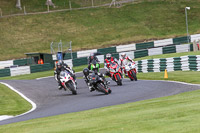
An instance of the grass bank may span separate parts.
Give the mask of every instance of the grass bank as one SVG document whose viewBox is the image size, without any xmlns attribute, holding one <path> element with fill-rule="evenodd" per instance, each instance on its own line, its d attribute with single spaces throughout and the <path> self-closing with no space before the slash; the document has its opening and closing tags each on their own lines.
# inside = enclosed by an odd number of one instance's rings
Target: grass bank
<svg viewBox="0 0 200 133">
<path fill-rule="evenodd" d="M 24 99 L 16 93 L 14 92 L 4 85 L 0 84 L 0 115 L 18 115 L 23 113 L 31 109 L 32 107 L 30 103 L 29 103 Z"/>
<path fill-rule="evenodd" d="M 200 33 L 200 13 L 199 15 L 200 4 L 199 0 L 188 1 L 184 0 L 174 1 L 169 0 L 165 1 L 156 1 L 145 1 L 138 3 L 125 5 L 120 8 L 101 8 L 80 10 L 38 15 L 33 15 L 14 17 L 0 19 L 0 40 L 1 55 L 0 60 L 14 59 L 24 57 L 24 53 L 35 52 L 50 52 L 50 45 L 51 41 L 58 42 L 61 40 L 66 41 L 72 41 L 73 50 L 80 50 L 97 48 L 108 47 L 112 45 L 127 44 L 127 43 L 149 41 L 159 39 L 186 35 L 185 24 L 185 15 L 184 8 L 189 5 L 192 9 L 188 12 L 189 28 L 190 34 Z"/>
<path fill-rule="evenodd" d="M 13 133 L 11 132 L 20 133 L 24 133 L 28 132 L 30 133 L 41 132 L 45 133 L 54 132 L 61 132 L 59 133 L 70 132 L 76 133 L 85 132 L 95 132 L 99 133 L 108 132 L 114 133 L 119 132 L 150 133 L 161 132 L 165 133 L 169 132 L 176 133 L 183 133 L 189 132 L 196 133 L 200 132 L 200 125 L 199 127 L 200 119 L 200 101 L 199 97 L 200 93 L 200 89 L 196 91 L 183 93 L 177 95 L 154 99 L 114 106 L 107 107 L 74 113 L 67 114 L 44 118 L 37 119 L 6 125 L 0 126 L 0 132 Z"/>
</svg>

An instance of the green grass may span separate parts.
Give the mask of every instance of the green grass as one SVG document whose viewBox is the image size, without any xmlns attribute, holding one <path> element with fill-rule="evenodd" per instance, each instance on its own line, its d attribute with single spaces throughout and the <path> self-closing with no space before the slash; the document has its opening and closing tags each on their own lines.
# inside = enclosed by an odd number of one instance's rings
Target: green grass
<svg viewBox="0 0 200 133">
<path fill-rule="evenodd" d="M 168 38 L 186 35 L 185 24 L 185 14 L 184 10 L 185 6 L 190 6 L 192 10 L 188 11 L 189 29 L 190 34 L 200 33 L 200 13 L 199 15 L 200 4 L 199 0 L 188 1 L 184 0 L 180 0 L 179 2 L 165 1 L 149 1 L 125 5 L 120 8 L 100 8 L 80 10 L 38 15 L 33 15 L 14 17 L 0 19 L 0 40 L 1 55 L 0 60 L 14 59 L 18 58 L 25 57 L 24 53 L 35 52 L 50 52 L 50 45 L 51 41 L 58 42 L 61 40 L 66 41 L 72 41 L 72 46 L 74 51 L 79 50 L 107 47 L 122 44 L 128 44 L 134 42 L 152 41 L 157 39 Z"/>
<path fill-rule="evenodd" d="M 32 107 L 30 103 L 29 103 L 24 99 L 16 93 L 15 92 L 11 90 L 7 87 L 1 84 L 0 85 L 0 115 L 18 115 L 23 113 L 31 109 Z"/>
<path fill-rule="evenodd" d="M 168 72 L 168 79 L 164 79 L 164 72 L 156 72 L 142 73 L 138 73 L 137 77 L 139 78 L 137 79 L 155 80 L 163 80 L 178 81 L 190 83 L 196 84 L 200 84 L 200 71 L 176 71 L 172 72 Z"/>
<path fill-rule="evenodd" d="M 80 133 L 96 132 L 98 133 L 102 132 L 117 133 L 125 132 L 127 133 L 131 132 L 138 133 L 157 133 L 159 132 L 166 133 L 170 132 L 175 133 L 200 133 L 200 127 L 199 125 L 200 121 L 200 112 L 199 114 L 200 106 L 200 101 L 199 97 L 200 93 L 200 89 L 196 91 L 188 92 L 172 96 L 137 102 L 107 107 L 74 113 L 67 114 L 37 119 L 6 125 L 0 126 L 0 132 L 13 133 L 27 133 L 25 132 L 34 133 L 40 132 L 45 133 L 63 133 L 67 132 Z"/>
</svg>

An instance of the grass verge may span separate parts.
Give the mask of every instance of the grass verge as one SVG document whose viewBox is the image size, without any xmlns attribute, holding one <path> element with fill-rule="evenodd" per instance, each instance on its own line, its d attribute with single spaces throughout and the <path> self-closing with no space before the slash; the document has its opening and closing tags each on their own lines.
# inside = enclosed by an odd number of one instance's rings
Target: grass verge
<svg viewBox="0 0 200 133">
<path fill-rule="evenodd" d="M 138 73 L 137 75 L 138 79 L 153 80 L 162 80 L 177 81 L 190 83 L 195 84 L 200 84 L 200 71 L 175 71 L 173 72 L 168 72 L 168 79 L 164 79 L 164 72 L 156 72 L 142 73 Z"/>
<path fill-rule="evenodd" d="M 0 115 L 18 115 L 27 111 L 31 109 L 32 107 L 30 103 L 29 103 L 24 99 L 16 93 L 4 85 L 0 84 Z"/>
<path fill-rule="evenodd" d="M 11 132 L 20 133 L 25 133 L 27 132 L 32 133 L 41 132 L 45 133 L 56 132 L 62 133 L 67 132 L 80 133 L 93 132 L 98 133 L 102 132 L 117 133 L 125 132 L 144 133 L 150 133 L 161 132 L 165 133 L 169 132 L 176 133 L 183 133 L 189 132 L 196 133 L 200 132 L 200 125 L 199 127 L 200 119 L 200 101 L 199 97 L 200 93 L 200 89 L 196 91 L 183 93 L 178 95 L 159 98 L 132 103 L 114 106 L 107 107 L 74 113 L 67 114 L 44 118 L 37 119 L 6 125 L 0 126 L 0 132 L 13 133 Z"/>
</svg>

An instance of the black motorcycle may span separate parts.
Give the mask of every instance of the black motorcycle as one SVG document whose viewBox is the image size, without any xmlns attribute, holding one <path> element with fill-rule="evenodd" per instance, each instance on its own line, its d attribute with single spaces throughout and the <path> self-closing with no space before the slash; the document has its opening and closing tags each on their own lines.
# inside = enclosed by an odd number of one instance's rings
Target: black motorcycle
<svg viewBox="0 0 200 133">
<path fill-rule="evenodd" d="M 85 76 L 85 78 L 86 84 L 90 86 L 91 88 L 92 89 L 103 93 L 107 95 L 108 94 L 112 92 L 105 80 L 105 79 L 102 74 L 98 72 L 99 68 L 95 66 L 97 66 L 99 65 L 96 65 L 96 61 L 93 61 L 92 64 L 92 70 L 90 70 L 86 68 L 83 71 L 83 72 Z"/>
</svg>

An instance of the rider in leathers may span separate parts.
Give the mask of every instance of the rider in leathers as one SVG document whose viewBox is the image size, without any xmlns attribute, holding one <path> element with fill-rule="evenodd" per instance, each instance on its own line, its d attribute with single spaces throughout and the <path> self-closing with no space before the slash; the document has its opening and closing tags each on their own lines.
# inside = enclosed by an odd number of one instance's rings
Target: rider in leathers
<svg viewBox="0 0 200 133">
<path fill-rule="evenodd" d="M 114 62 L 118 64 L 116 57 L 115 60 L 111 55 L 109 52 L 107 55 L 106 53 L 106 59 L 105 60 L 104 67 L 106 70 L 105 76 L 106 75 L 110 77 L 111 77 L 110 70 L 110 63 L 114 63 Z"/>
<path fill-rule="evenodd" d="M 97 63 L 99 63 L 99 68 L 100 66 L 100 62 L 96 56 L 97 55 L 100 53 L 91 53 L 89 57 L 88 58 L 88 69 L 91 70 L 91 64 L 93 60 L 96 60 Z M 109 81 L 106 81 L 106 80 L 103 74 L 98 72 L 98 74 L 97 72 L 98 76 L 102 78 L 105 83 L 105 84 L 109 84 Z M 88 83 L 89 88 L 89 89 L 91 92 L 95 90 L 93 89 L 91 89 L 91 85 L 89 84 Z M 88 75 L 85 75 L 86 79 Z M 87 84 L 88 82 L 88 80 L 86 80 Z"/>
<path fill-rule="evenodd" d="M 72 79 L 74 79 L 76 83 L 76 77 L 73 71 L 74 70 L 71 70 L 69 66 L 67 64 L 60 60 L 57 64 L 57 67 L 55 71 L 54 72 L 54 76 L 56 80 L 58 83 L 58 89 L 61 90 L 63 88 L 60 81 L 60 72 L 65 70 L 69 72 L 70 76 L 74 78 Z"/>
<path fill-rule="evenodd" d="M 122 53 L 121 56 L 120 60 L 120 64 L 121 66 L 124 70 L 125 75 L 127 76 L 127 71 L 126 73 L 125 67 L 128 63 L 129 61 L 135 64 L 135 62 L 129 57 L 124 53 Z"/>
</svg>

